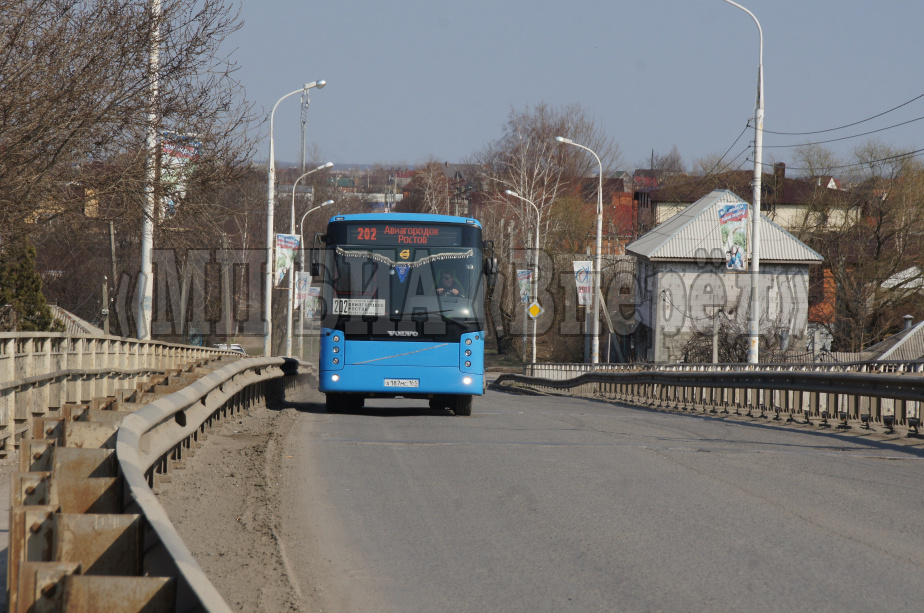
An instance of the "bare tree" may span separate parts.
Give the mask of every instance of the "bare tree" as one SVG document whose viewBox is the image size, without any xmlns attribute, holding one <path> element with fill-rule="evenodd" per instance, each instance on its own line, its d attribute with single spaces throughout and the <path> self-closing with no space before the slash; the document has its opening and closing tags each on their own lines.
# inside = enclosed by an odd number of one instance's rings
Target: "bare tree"
<svg viewBox="0 0 924 613">
<path fill-rule="evenodd" d="M 643 160 L 638 163 L 639 168 L 647 167 L 654 172 L 659 184 L 664 184 L 673 178 L 686 173 L 686 165 L 676 145 L 674 145 L 669 153 L 659 153 L 652 150 L 650 159 Z"/>
<path fill-rule="evenodd" d="M 826 198 L 813 203 L 811 214 L 795 233 L 824 257 L 835 291 L 824 296 L 826 311 L 834 317 L 826 324 L 835 340 L 835 351 L 858 351 L 900 330 L 903 315 L 910 314 L 917 319 L 924 317 L 921 296 L 924 279 L 924 250 L 921 246 L 924 238 L 924 165 L 904 151 L 876 142 L 869 142 L 856 148 L 848 180 L 851 186 L 845 195 L 829 190 Z M 816 150 L 812 153 L 824 161 L 835 159 L 824 151 Z"/>
<path fill-rule="evenodd" d="M 166 0 L 162 1 L 159 82 L 159 94 L 153 108 L 149 94 L 149 58 L 155 18 L 146 0 L 0 0 L 0 24 L 5 35 L 0 42 L 0 167 L 0 226 L 8 237 L 26 233 L 50 219 L 83 214 L 88 200 L 93 200 L 114 216 L 140 218 L 145 182 L 145 135 L 150 110 L 160 119 L 157 129 L 191 137 L 201 144 L 194 171 L 190 174 L 183 204 L 189 216 L 201 219 L 194 227 L 208 226 L 208 217 L 198 217 L 211 203 L 214 189 L 240 170 L 252 152 L 246 129 L 252 118 L 240 85 L 232 78 L 235 67 L 219 51 L 223 40 L 241 26 L 237 15 L 224 0 Z M 162 186 L 156 186 L 158 198 L 168 194 Z"/>
<path fill-rule="evenodd" d="M 583 178 L 600 171 L 595 158 L 579 148 L 560 144 L 554 140 L 556 136 L 564 136 L 595 151 L 603 163 L 604 176 L 621 160 L 618 147 L 578 103 L 556 108 L 541 102 L 536 106 L 510 112 L 501 137 L 470 158 L 471 167 L 478 168 L 483 191 L 483 201 L 480 207 L 486 238 L 495 241 L 501 261 L 511 261 L 512 248 L 529 245 L 539 223 L 540 227 L 540 245 L 533 247 L 557 251 L 560 246 L 547 244 L 553 224 L 564 224 L 569 221 L 564 216 L 551 214 L 556 202 L 563 196 L 574 197 L 580 190 Z M 518 300 L 513 283 L 507 283 L 501 292 L 494 295 L 497 316 L 502 333 L 498 341 L 499 351 L 512 354 L 517 351 L 512 334 L 514 323 L 519 313 Z M 536 209 L 505 194 L 505 190 L 511 190 L 533 203 Z M 564 236 L 571 233 L 559 225 L 556 236 Z M 514 272 L 511 268 L 504 273 L 513 279 Z M 596 200 L 596 180 L 592 199 Z M 537 211 L 542 221 L 536 218 Z"/>
<path fill-rule="evenodd" d="M 399 206 L 399 210 L 436 214 L 450 214 L 450 188 L 449 183 L 443 171 L 443 164 L 431 157 L 417 168 L 411 181 L 406 187 L 409 196 Z"/>
</svg>

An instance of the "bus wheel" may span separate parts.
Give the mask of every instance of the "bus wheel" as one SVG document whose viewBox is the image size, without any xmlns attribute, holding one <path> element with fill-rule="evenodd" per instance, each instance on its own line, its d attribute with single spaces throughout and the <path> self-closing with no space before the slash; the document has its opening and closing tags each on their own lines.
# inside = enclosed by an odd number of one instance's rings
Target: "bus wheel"
<svg viewBox="0 0 924 613">
<path fill-rule="evenodd" d="M 327 413 L 336 413 L 346 409 L 347 399 L 344 394 L 336 393 L 327 393 L 325 402 Z"/>
<path fill-rule="evenodd" d="M 460 395 L 455 397 L 452 406 L 454 413 L 458 416 L 471 416 L 472 413 L 473 395 Z"/>
</svg>

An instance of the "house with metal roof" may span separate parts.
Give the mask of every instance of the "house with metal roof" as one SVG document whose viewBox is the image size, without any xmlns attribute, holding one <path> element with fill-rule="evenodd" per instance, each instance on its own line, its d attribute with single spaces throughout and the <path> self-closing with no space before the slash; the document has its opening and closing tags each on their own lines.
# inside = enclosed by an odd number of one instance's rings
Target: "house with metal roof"
<svg viewBox="0 0 924 613">
<path fill-rule="evenodd" d="M 774 166 L 773 173 L 762 173 L 761 211 L 769 218 L 787 230 L 796 231 L 803 228 L 821 226 L 840 227 L 850 219 L 856 219 L 860 212 L 850 194 L 842 190 L 834 177 L 792 178 L 786 177 L 785 164 L 779 163 Z M 640 216 L 644 222 L 654 225 L 665 221 L 714 189 L 726 189 L 745 195 L 745 199 L 750 200 L 753 175 L 752 170 L 738 170 L 700 177 L 676 177 L 666 185 L 656 185 L 636 194 Z"/>
<path fill-rule="evenodd" d="M 750 308 L 751 274 L 744 274 L 750 265 L 748 207 L 744 200 L 729 190 L 714 190 L 627 246 L 625 252 L 637 258 L 635 353 L 638 358 L 660 363 L 679 361 L 702 361 L 702 344 L 710 350 L 713 334 L 746 338 Z M 761 353 L 805 351 L 808 316 L 809 267 L 821 263 L 824 258 L 762 214 L 761 219 L 759 276 Z"/>
<path fill-rule="evenodd" d="M 924 360 L 924 321 L 913 324 L 911 315 L 905 315 L 905 328 L 900 332 L 877 343 L 859 352 L 825 352 L 820 354 L 817 359 L 822 362 L 848 363 L 853 362 L 887 362 L 892 361 L 911 362 Z"/>
</svg>

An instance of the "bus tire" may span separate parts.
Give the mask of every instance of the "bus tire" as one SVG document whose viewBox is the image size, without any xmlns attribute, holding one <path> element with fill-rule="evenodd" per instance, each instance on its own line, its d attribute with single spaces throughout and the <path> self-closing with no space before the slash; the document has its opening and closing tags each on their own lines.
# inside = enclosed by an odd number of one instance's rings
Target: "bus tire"
<svg viewBox="0 0 924 613">
<path fill-rule="evenodd" d="M 437 410 L 441 410 L 447 408 L 447 403 L 445 399 L 439 396 L 436 396 L 428 400 L 430 409 Z"/>
<path fill-rule="evenodd" d="M 460 395 L 455 397 L 452 406 L 454 413 L 458 416 L 471 416 L 472 412 L 473 399 L 473 395 Z"/>
<path fill-rule="evenodd" d="M 325 405 L 328 413 L 335 413 L 339 412 L 343 409 L 346 400 L 344 394 L 334 393 L 326 393 Z"/>
</svg>

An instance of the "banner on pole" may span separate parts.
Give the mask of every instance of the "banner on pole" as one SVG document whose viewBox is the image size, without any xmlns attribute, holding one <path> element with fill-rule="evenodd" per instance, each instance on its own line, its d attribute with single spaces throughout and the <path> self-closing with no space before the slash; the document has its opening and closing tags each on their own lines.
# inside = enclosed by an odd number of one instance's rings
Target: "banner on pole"
<svg viewBox="0 0 924 613">
<path fill-rule="evenodd" d="M 721 206 L 718 211 L 722 242 L 725 253 L 726 269 L 733 272 L 743 272 L 747 270 L 748 254 L 748 236 L 747 232 L 748 214 L 748 204 L 744 202 L 739 202 Z"/>
<path fill-rule="evenodd" d="M 306 299 L 304 313 L 305 311 L 305 319 L 309 319 L 313 317 L 318 308 L 318 304 L 320 293 L 320 287 L 308 287 L 308 295 Z"/>
<path fill-rule="evenodd" d="M 577 292 L 577 302 L 578 306 L 590 306 L 592 303 L 592 270 L 590 261 L 573 261 L 573 266 Z"/>
<path fill-rule="evenodd" d="M 300 236 L 296 234 L 276 234 L 275 272 L 275 286 L 278 287 L 289 269 L 293 265 L 300 241 Z"/>
<path fill-rule="evenodd" d="M 520 299 L 520 303 L 528 303 L 530 299 L 532 279 L 532 270 L 516 270 Z"/>
<path fill-rule="evenodd" d="M 161 131 L 161 181 L 164 192 L 161 205 L 163 217 L 170 219 L 175 215 L 180 202 L 186 196 L 186 189 L 188 180 L 195 168 L 194 162 L 199 158 L 201 143 L 193 137 L 170 132 Z"/>
<path fill-rule="evenodd" d="M 296 282 L 294 294 L 295 308 L 300 308 L 308 297 L 312 279 L 310 273 L 306 272 L 297 272 L 295 276 Z"/>
</svg>

